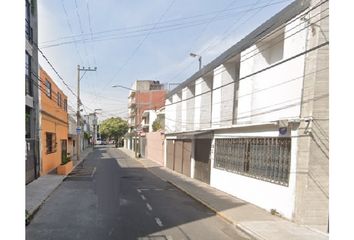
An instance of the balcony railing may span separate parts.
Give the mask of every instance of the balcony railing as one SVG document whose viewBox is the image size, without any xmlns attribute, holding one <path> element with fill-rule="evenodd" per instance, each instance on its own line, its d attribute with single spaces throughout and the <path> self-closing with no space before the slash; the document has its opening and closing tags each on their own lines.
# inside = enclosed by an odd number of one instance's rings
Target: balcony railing
<svg viewBox="0 0 354 240">
<path fill-rule="evenodd" d="M 28 76 L 26 74 L 25 79 L 25 87 L 26 95 L 33 96 L 33 84 L 32 79 Z"/>
</svg>

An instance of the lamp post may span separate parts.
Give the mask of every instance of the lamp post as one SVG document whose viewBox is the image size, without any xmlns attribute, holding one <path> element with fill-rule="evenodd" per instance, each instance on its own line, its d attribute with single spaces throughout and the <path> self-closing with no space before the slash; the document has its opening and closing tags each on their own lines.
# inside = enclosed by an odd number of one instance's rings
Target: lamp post
<svg viewBox="0 0 354 240">
<path fill-rule="evenodd" d="M 194 53 L 190 53 L 190 56 L 193 57 L 198 57 L 199 65 L 199 71 L 201 69 L 202 61 L 202 56 L 198 55 Z"/>
<path fill-rule="evenodd" d="M 137 144 L 138 136 L 137 130 L 139 123 L 138 125 L 139 117 L 139 113 L 140 109 L 139 104 L 139 99 L 138 95 L 139 91 L 137 90 L 132 89 L 121 85 L 112 85 L 113 88 L 119 87 L 120 88 L 126 89 L 136 93 L 136 112 L 135 129 L 135 158 L 139 157 L 138 156 L 138 142 Z"/>
</svg>

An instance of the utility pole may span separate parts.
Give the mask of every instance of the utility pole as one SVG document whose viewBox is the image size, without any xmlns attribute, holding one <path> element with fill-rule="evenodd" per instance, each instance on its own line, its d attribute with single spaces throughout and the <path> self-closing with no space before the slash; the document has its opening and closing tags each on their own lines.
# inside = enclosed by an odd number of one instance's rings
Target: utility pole
<svg viewBox="0 0 354 240">
<path fill-rule="evenodd" d="M 79 64 L 77 67 L 78 76 L 77 74 L 77 130 L 77 139 L 76 137 L 77 143 L 77 160 L 79 163 L 80 157 L 80 145 L 81 147 L 80 138 L 80 134 L 82 130 L 81 128 L 80 119 L 80 107 L 81 103 L 80 98 L 80 79 L 81 81 L 80 75 L 80 71 L 84 71 L 85 72 L 84 74 L 88 71 L 96 71 L 97 69 L 97 67 L 96 67 L 92 69 L 89 66 L 88 68 L 82 67 L 81 69 Z"/>
</svg>

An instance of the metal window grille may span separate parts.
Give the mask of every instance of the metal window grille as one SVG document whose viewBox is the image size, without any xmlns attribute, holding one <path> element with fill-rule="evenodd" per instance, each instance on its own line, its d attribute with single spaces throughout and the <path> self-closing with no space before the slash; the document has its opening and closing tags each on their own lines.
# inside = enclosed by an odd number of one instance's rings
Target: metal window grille
<svg viewBox="0 0 354 240">
<path fill-rule="evenodd" d="M 51 87 L 51 83 L 47 80 L 45 82 L 46 90 L 46 94 L 50 99 L 51 97 L 52 90 Z"/>
<path fill-rule="evenodd" d="M 62 105 L 61 94 L 58 92 L 57 95 L 57 104 L 60 108 Z"/>
<path fill-rule="evenodd" d="M 47 154 L 56 152 L 56 135 L 57 134 L 53 133 L 46 132 L 46 152 Z"/>
<path fill-rule="evenodd" d="M 288 185 L 289 178 L 291 147 L 291 138 L 267 137 L 260 137 L 256 138 L 239 138 L 217 139 L 215 141 L 215 155 L 214 168 L 220 169 L 248 176 L 282 185 Z"/>
</svg>

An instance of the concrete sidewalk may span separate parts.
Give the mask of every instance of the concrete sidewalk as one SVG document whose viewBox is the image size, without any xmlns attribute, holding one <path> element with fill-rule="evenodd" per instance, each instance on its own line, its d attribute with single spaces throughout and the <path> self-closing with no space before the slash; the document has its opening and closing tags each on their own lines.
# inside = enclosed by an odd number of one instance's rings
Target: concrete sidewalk
<svg viewBox="0 0 354 240">
<path fill-rule="evenodd" d="M 160 165 L 153 161 L 140 157 L 139 161 L 151 172 L 160 178 L 170 183 L 203 204 L 236 227 L 249 235 L 252 239 L 267 240 L 325 240 L 329 239 L 329 235 L 294 223 L 279 217 L 272 215 L 268 212 L 256 206 L 228 194 L 214 188 L 209 185 L 197 180 L 185 176 Z M 135 160 L 134 152 L 123 148 L 118 148 L 124 153 Z"/>
<path fill-rule="evenodd" d="M 26 186 L 26 213 L 27 211 L 26 217 L 26 221 L 32 218 L 35 213 L 50 195 L 62 182 L 66 176 L 62 175 L 51 174 L 47 174 L 38 178 L 27 185 Z M 73 160 L 74 168 L 86 158 L 89 153 L 92 152 L 92 147 L 87 147 L 81 154 L 80 158 L 81 158 L 80 162 L 74 161 Z"/>
</svg>

